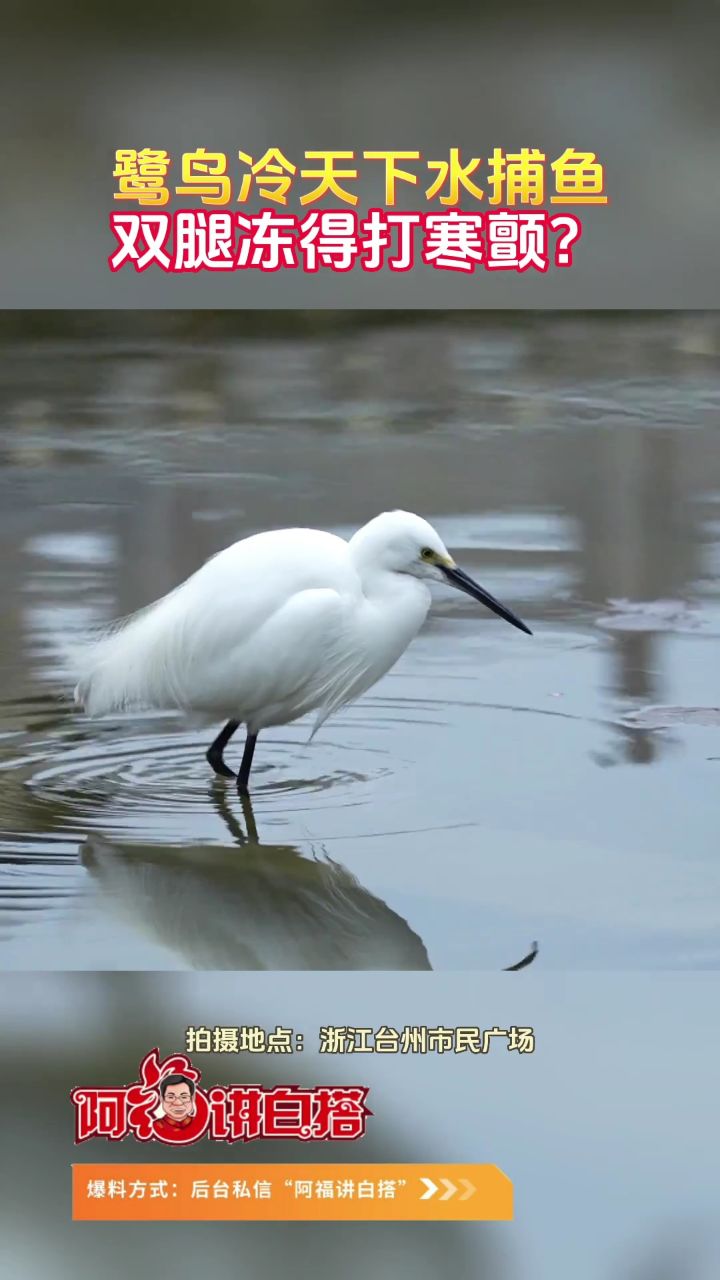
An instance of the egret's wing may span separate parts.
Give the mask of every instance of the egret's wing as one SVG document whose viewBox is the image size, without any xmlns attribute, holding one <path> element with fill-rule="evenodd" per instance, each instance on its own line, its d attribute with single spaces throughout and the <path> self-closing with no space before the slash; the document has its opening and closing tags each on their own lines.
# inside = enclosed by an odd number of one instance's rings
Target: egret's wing
<svg viewBox="0 0 720 1280">
<path fill-rule="evenodd" d="M 211 559 L 179 589 L 185 620 L 184 629 L 189 650 L 219 652 L 243 645 L 257 636 L 264 625 L 306 590 L 331 588 L 337 591 L 346 589 L 352 571 L 347 561 L 347 545 L 342 539 L 319 531 L 298 529 L 273 531 L 253 536 L 232 545 Z"/>
<path fill-rule="evenodd" d="M 228 690 L 232 690 L 236 701 L 229 713 L 250 723 L 257 714 L 267 723 L 290 721 L 330 701 L 365 661 L 352 644 L 352 599 L 330 588 L 300 591 L 267 618 L 254 634 L 228 651 L 222 664 L 218 659 L 213 675 L 206 671 L 207 689 L 212 701 L 227 700 Z"/>
</svg>

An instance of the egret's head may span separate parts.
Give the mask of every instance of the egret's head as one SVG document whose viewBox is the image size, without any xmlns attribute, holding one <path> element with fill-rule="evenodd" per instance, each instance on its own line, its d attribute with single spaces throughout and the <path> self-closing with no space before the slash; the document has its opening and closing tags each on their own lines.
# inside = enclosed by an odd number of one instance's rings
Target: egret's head
<svg viewBox="0 0 720 1280">
<path fill-rule="evenodd" d="M 422 579 L 439 581 L 451 585 L 469 595 L 522 631 L 532 634 L 527 626 L 509 609 L 505 607 L 457 566 L 438 534 L 429 523 L 417 515 L 401 510 L 378 515 L 356 533 L 350 543 L 358 560 L 366 570 L 376 569 L 406 574 Z"/>
</svg>

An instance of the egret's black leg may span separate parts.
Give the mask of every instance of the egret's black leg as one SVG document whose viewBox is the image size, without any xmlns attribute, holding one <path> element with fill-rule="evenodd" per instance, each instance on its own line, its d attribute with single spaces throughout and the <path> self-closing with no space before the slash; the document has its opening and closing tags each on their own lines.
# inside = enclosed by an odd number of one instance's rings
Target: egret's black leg
<svg viewBox="0 0 720 1280">
<path fill-rule="evenodd" d="M 247 791 L 249 779 L 257 738 L 257 734 L 253 734 L 248 731 L 242 760 L 240 770 L 237 777 L 237 785 L 239 791 Z"/>
<path fill-rule="evenodd" d="M 211 745 L 206 754 L 206 758 L 217 775 L 234 779 L 235 775 L 226 765 L 223 758 L 223 751 L 228 742 L 239 726 L 239 722 L 230 720 L 225 726 Z"/>
</svg>

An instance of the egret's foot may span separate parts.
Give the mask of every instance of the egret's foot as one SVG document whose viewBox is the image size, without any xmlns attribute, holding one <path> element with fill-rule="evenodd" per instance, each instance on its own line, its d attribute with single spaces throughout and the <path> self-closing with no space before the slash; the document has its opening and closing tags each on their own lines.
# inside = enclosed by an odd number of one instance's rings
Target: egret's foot
<svg viewBox="0 0 720 1280">
<path fill-rule="evenodd" d="M 206 757 L 214 772 L 219 776 L 232 779 L 236 776 L 225 763 L 223 757 L 223 751 L 232 736 L 239 726 L 237 721 L 229 721 L 210 746 L 206 753 Z"/>
<path fill-rule="evenodd" d="M 236 778 L 235 773 L 225 764 L 222 753 L 223 752 L 215 750 L 211 747 L 206 754 L 208 762 L 217 776 L 232 779 Z"/>
</svg>

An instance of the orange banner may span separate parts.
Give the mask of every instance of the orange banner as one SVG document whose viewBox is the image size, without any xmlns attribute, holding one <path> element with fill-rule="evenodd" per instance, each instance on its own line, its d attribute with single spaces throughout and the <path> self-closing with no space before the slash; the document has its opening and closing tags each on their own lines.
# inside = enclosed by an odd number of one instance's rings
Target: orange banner
<svg viewBox="0 0 720 1280">
<path fill-rule="evenodd" d="M 513 1187 L 506 1175 L 492 1164 L 96 1164 L 73 1164 L 73 1220 L 79 1221 L 298 1220 L 398 1220 L 507 1221 L 513 1218 Z"/>
</svg>

